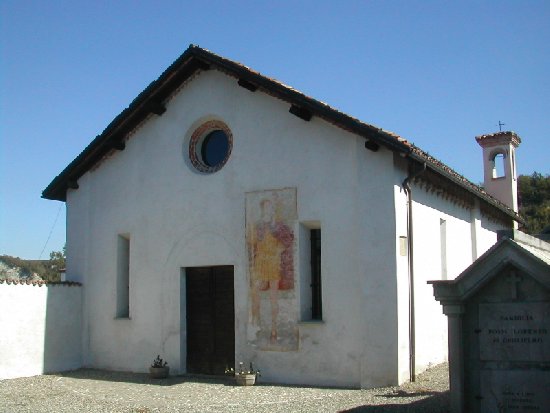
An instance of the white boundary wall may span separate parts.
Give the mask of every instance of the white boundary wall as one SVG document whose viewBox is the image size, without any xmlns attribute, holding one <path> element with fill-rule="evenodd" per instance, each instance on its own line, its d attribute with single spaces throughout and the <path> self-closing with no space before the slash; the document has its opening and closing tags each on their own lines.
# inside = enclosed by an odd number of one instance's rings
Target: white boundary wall
<svg viewBox="0 0 550 413">
<path fill-rule="evenodd" d="M 9 284 L 0 282 L 0 379 L 5 379 L 31 376 L 51 372 L 65 371 L 80 368 L 81 362 L 81 286 L 73 284 L 55 284 L 33 285 Z"/>
</svg>

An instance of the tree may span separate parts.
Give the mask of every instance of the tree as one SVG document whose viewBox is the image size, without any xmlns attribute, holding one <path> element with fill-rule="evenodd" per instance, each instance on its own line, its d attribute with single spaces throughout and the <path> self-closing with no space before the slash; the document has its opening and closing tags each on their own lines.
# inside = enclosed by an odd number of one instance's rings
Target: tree
<svg viewBox="0 0 550 413">
<path fill-rule="evenodd" d="M 543 176 L 541 173 L 535 172 L 531 175 L 521 175 L 518 177 L 519 207 L 519 214 L 526 219 L 526 225 L 522 230 L 530 234 L 537 234 L 541 233 L 550 226 L 550 175 Z"/>
<path fill-rule="evenodd" d="M 50 254 L 50 258 L 47 267 L 48 267 L 45 276 L 46 279 L 50 281 L 60 281 L 60 277 L 59 270 L 65 269 L 66 261 L 66 246 L 64 246 L 62 251 L 52 251 Z"/>
</svg>

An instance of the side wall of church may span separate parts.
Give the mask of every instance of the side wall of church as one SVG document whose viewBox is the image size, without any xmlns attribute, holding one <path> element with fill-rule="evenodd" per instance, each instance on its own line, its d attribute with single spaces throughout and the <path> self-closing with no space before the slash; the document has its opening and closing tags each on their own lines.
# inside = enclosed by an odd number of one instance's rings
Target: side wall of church
<svg viewBox="0 0 550 413">
<path fill-rule="evenodd" d="M 497 241 L 496 230 L 506 228 L 503 224 L 492 221 L 480 213 L 478 204 L 472 207 L 466 206 L 452 199 L 435 193 L 413 184 L 412 188 L 413 204 L 414 261 L 415 339 L 415 365 L 417 374 L 423 371 L 430 366 L 447 360 L 447 321 L 433 295 L 433 289 L 426 282 L 431 280 L 454 279 L 478 257 Z M 399 236 L 407 237 L 407 196 L 399 185 L 395 185 L 397 235 L 397 243 L 399 321 L 399 375 L 401 382 L 409 378 L 409 300 L 408 257 L 399 253 Z M 406 175 L 405 168 L 397 168 L 397 180 L 403 180 Z"/>
</svg>

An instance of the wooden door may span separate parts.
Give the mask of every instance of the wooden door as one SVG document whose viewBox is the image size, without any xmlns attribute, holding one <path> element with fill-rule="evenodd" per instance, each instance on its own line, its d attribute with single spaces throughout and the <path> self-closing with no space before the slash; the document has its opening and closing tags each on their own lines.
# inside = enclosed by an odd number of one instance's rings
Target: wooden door
<svg viewBox="0 0 550 413">
<path fill-rule="evenodd" d="M 223 374 L 226 367 L 234 366 L 235 341 L 234 320 L 234 303 L 233 266 L 217 266 L 213 267 L 198 267 L 186 269 L 186 302 L 187 324 L 187 373 L 218 375 Z"/>
</svg>

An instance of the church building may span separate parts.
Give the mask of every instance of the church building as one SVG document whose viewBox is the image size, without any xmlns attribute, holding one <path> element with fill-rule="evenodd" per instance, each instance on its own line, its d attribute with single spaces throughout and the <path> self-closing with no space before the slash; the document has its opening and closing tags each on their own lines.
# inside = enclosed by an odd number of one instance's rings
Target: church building
<svg viewBox="0 0 550 413">
<path fill-rule="evenodd" d="M 349 116 L 282 83 L 192 44 L 181 56 L 131 102 L 45 189 L 42 197 L 67 203 L 67 280 L 82 283 L 82 365 L 90 368 L 145 372 L 156 354 L 167 360 L 173 374 L 223 375 L 225 368 L 252 361 L 267 382 L 368 388 L 396 384 L 411 379 L 430 365 L 447 360 L 447 322 L 427 280 L 454 278 L 497 241 L 496 230 L 516 228 L 520 219 L 517 213 L 515 151 L 521 139 L 511 131 L 476 137 L 482 148 L 485 179 L 484 190 L 400 136 Z"/>
</svg>

